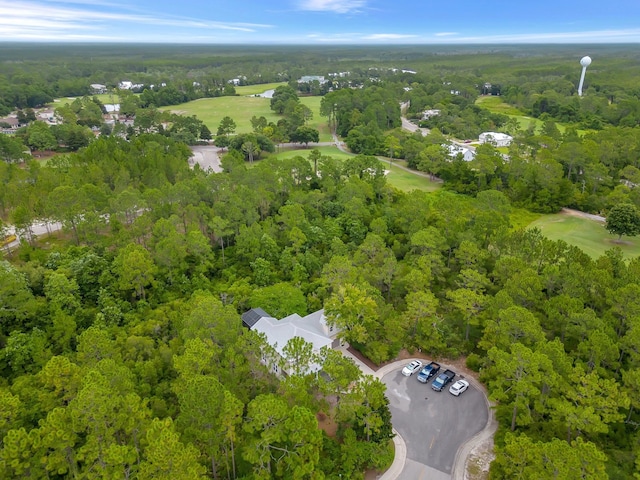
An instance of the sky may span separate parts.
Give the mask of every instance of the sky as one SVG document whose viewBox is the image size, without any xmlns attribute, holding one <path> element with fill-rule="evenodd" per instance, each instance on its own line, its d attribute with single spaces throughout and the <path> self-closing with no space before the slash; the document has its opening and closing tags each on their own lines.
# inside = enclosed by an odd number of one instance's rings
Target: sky
<svg viewBox="0 0 640 480">
<path fill-rule="evenodd" d="M 231 44 L 372 44 L 377 45 L 402 44 L 615 43 L 640 43 L 640 0 L 538 0 L 534 1 L 512 0 L 266 0 L 0 0 L 0 41 L 170 43 Z"/>
</svg>

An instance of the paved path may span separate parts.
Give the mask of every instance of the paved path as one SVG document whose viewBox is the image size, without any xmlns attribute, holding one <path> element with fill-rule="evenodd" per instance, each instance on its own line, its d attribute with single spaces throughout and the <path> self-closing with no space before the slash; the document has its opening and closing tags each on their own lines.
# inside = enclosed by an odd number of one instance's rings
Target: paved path
<svg viewBox="0 0 640 480">
<path fill-rule="evenodd" d="M 188 159 L 189 165 L 192 169 L 195 164 L 198 164 L 202 170 L 207 171 L 209 170 L 216 173 L 222 172 L 223 170 L 220 163 L 220 158 L 218 154 L 221 149 L 219 147 L 212 145 L 199 145 L 190 147 L 192 151 L 193 155 Z"/>
<path fill-rule="evenodd" d="M 602 216 L 598 215 L 591 214 L 577 210 L 566 208 L 562 208 L 562 212 L 566 214 L 580 217 L 599 222 L 604 223 L 606 222 L 606 218 Z"/>
</svg>

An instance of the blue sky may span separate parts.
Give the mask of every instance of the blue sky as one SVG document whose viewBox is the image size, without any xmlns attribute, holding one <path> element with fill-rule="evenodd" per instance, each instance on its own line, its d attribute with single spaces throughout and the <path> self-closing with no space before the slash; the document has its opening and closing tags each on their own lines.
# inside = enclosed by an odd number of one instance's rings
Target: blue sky
<svg viewBox="0 0 640 480">
<path fill-rule="evenodd" d="M 595 43 L 640 42 L 640 0 L 611 0 L 607 2 L 591 0 L 486 0 L 274 0 L 71 0 L 0 0 L 0 41 L 213 43 L 219 44 L 383 44 L 552 43 Z"/>
</svg>

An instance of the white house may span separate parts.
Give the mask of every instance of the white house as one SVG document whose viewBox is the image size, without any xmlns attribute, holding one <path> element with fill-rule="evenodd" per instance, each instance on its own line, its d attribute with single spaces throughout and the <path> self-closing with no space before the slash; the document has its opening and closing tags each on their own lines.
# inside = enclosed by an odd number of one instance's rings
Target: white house
<svg viewBox="0 0 640 480">
<path fill-rule="evenodd" d="M 456 158 L 460 153 L 464 161 L 472 161 L 475 157 L 475 151 L 470 149 L 459 146 L 459 145 L 450 144 L 445 146 L 449 150 L 449 155 L 452 159 Z"/>
<path fill-rule="evenodd" d="M 326 321 L 324 310 L 319 310 L 303 317 L 295 313 L 279 320 L 270 316 L 262 309 L 255 308 L 242 315 L 243 324 L 254 331 L 264 334 L 268 343 L 275 351 L 279 358 L 273 359 L 263 358 L 264 362 L 269 365 L 276 374 L 287 374 L 286 356 L 283 350 L 289 341 L 295 337 L 299 337 L 310 343 L 314 354 L 319 354 L 323 347 L 336 348 L 340 346 L 340 341 L 337 337 L 339 329 L 329 326 Z M 322 366 L 316 362 L 308 366 L 307 373 L 318 372 Z M 284 372 L 279 370 L 284 367 Z"/>
<path fill-rule="evenodd" d="M 436 109 L 429 109 L 422 112 L 422 120 L 426 120 L 432 117 L 440 115 L 441 111 L 442 110 Z"/>
<path fill-rule="evenodd" d="M 120 81 L 118 85 L 118 88 L 122 90 L 129 90 L 133 88 L 133 82 L 129 81 Z"/>
<path fill-rule="evenodd" d="M 105 85 L 99 84 L 91 84 L 90 87 L 92 91 L 93 94 L 103 94 L 107 92 L 107 88 Z"/>
<path fill-rule="evenodd" d="M 314 81 L 318 81 L 321 84 L 323 84 L 327 82 L 327 81 L 324 76 L 310 75 L 308 76 L 302 76 L 298 81 L 298 83 L 309 83 Z"/>
<path fill-rule="evenodd" d="M 502 147 L 509 146 L 513 139 L 511 136 L 503 133 L 491 132 L 485 132 L 479 135 L 479 143 L 490 143 L 497 147 Z"/>
</svg>

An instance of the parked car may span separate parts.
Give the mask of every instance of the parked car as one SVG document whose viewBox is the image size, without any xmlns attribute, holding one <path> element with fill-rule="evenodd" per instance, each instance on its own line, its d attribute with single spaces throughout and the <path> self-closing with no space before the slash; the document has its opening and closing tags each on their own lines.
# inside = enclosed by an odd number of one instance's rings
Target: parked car
<svg viewBox="0 0 640 480">
<path fill-rule="evenodd" d="M 440 365 L 435 362 L 431 362 L 422 368 L 416 379 L 422 383 L 427 383 L 429 379 L 438 373 L 440 369 Z"/>
<path fill-rule="evenodd" d="M 462 393 L 467 390 L 469 386 L 469 382 L 463 379 L 461 379 L 457 381 L 449 388 L 449 392 L 455 396 L 459 396 Z"/>
<path fill-rule="evenodd" d="M 432 383 L 432 388 L 436 391 L 440 391 L 450 382 L 455 378 L 456 373 L 451 370 L 447 369 L 435 379 Z"/>
<path fill-rule="evenodd" d="M 418 360 L 414 360 L 408 364 L 403 368 L 402 373 L 405 376 L 410 376 L 417 371 L 422 367 L 422 362 Z"/>
</svg>

